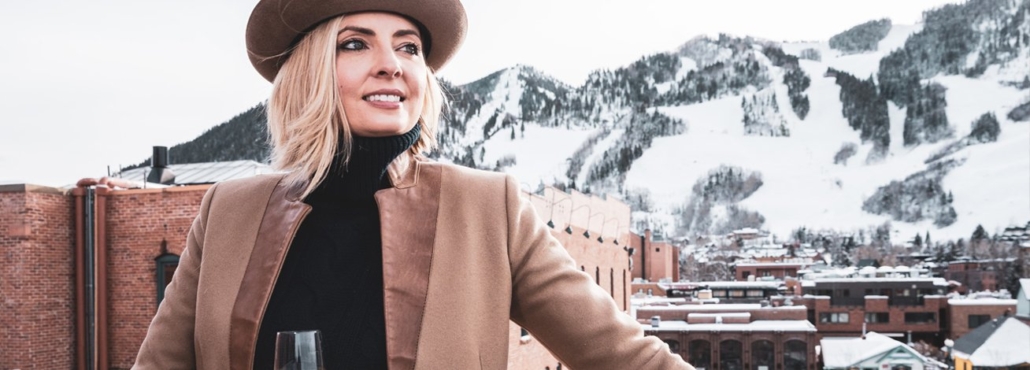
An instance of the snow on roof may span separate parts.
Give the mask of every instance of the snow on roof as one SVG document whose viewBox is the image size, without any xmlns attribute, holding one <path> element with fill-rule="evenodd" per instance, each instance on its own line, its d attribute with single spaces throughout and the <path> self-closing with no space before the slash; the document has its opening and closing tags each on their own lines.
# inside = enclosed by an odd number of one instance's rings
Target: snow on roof
<svg viewBox="0 0 1030 370">
<path fill-rule="evenodd" d="M 816 332 L 816 327 L 806 320 L 757 320 L 749 323 L 691 324 L 678 320 L 671 321 L 661 321 L 658 328 L 653 327 L 649 324 L 641 324 L 645 331 L 703 332 L 718 331 L 723 332 L 752 331 L 772 331 L 777 330 L 787 332 Z"/>
<path fill-rule="evenodd" d="M 688 317 L 699 318 L 711 318 L 715 317 L 732 318 L 750 318 L 752 314 L 744 312 L 745 313 L 690 313 Z"/>
<path fill-rule="evenodd" d="M 854 278 L 822 278 L 814 279 L 814 282 L 821 283 L 833 283 L 856 282 L 909 282 L 913 283 L 920 282 L 929 282 L 935 285 L 947 285 L 946 281 L 942 278 L 912 277 L 858 277 Z"/>
<path fill-rule="evenodd" d="M 985 298 L 981 298 L 977 299 L 949 299 L 948 301 L 949 305 L 1010 305 L 1015 306 L 1017 303 L 1017 301 L 1013 299 Z"/>
<path fill-rule="evenodd" d="M 687 304 L 689 305 L 667 306 L 656 306 L 638 307 L 642 309 L 660 311 L 733 311 L 756 310 L 806 310 L 806 307 L 802 305 L 790 306 L 763 306 L 759 304 Z"/>
<path fill-rule="evenodd" d="M 653 296 L 641 298 L 631 297 L 632 304 L 637 305 L 665 304 L 681 304 L 686 302 L 686 298 L 674 298 L 658 296 Z"/>
<path fill-rule="evenodd" d="M 826 337 L 820 341 L 825 368 L 848 368 L 866 359 L 883 353 L 898 347 L 907 347 L 904 343 L 875 332 L 868 332 L 864 338 L 842 338 Z M 911 351 L 925 363 L 926 359 L 915 351 Z"/>
<path fill-rule="evenodd" d="M 698 282 L 698 286 L 707 286 L 710 288 L 769 288 L 776 289 L 784 283 L 777 281 L 720 281 L 718 282 Z"/>
<path fill-rule="evenodd" d="M 782 262 L 745 262 L 735 263 L 734 265 L 738 267 L 795 267 L 808 266 L 814 264 L 811 261 L 807 262 L 795 261 L 791 262 L 786 261 Z"/>
<path fill-rule="evenodd" d="M 250 160 L 180 164 L 174 164 L 167 166 L 175 176 L 175 184 L 205 184 L 269 173 L 278 172 L 269 165 Z M 149 167 L 142 167 L 120 172 L 116 177 L 128 180 L 141 180 L 153 169 Z"/>
<path fill-rule="evenodd" d="M 1007 319 L 989 336 L 986 341 L 969 356 L 969 360 L 977 367 L 1007 367 L 1030 363 L 1030 351 L 1026 351 L 1030 346 L 1030 326 L 1016 319 Z"/>
</svg>

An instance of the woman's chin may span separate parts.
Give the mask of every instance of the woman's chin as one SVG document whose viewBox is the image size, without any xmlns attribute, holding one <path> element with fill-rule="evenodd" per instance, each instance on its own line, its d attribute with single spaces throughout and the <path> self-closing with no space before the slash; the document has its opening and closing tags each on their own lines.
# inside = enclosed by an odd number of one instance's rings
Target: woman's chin
<svg viewBox="0 0 1030 370">
<path fill-rule="evenodd" d="M 411 130 L 414 126 L 414 124 L 404 125 L 397 123 L 383 123 L 381 124 L 376 124 L 363 127 L 355 127 L 352 124 L 352 128 L 354 135 L 364 137 L 383 137 L 401 135 Z"/>
</svg>

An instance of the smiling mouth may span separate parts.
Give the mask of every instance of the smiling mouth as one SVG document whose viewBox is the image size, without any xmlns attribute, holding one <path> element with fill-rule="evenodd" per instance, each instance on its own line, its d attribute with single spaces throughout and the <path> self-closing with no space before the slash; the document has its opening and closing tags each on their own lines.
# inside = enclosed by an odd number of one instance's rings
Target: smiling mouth
<svg viewBox="0 0 1030 370">
<path fill-rule="evenodd" d="M 373 102 L 402 102 L 406 99 L 398 95 L 382 94 L 374 94 L 372 95 L 364 96 L 362 99 L 366 101 Z"/>
</svg>

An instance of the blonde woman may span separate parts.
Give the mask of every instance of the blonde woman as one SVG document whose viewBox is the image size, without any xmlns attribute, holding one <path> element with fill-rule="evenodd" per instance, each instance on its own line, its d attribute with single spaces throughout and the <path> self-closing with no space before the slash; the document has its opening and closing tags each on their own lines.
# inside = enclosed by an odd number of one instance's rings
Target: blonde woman
<svg viewBox="0 0 1030 370">
<path fill-rule="evenodd" d="M 326 369 L 504 369 L 507 365 L 509 319 L 526 328 L 566 365 L 576 369 L 692 369 L 656 338 L 643 336 L 640 324 L 619 310 L 609 296 L 574 266 L 574 262 L 520 197 L 517 182 L 509 176 L 427 161 L 420 153 L 432 147 L 443 98 L 433 73 L 452 57 L 464 38 L 467 21 L 459 0 L 261 0 L 251 14 L 246 42 L 255 68 L 274 85 L 267 112 L 275 166 L 288 172 L 216 184 L 205 196 L 177 270 L 140 349 L 135 368 L 271 369 L 276 331 L 320 329 Z"/>
</svg>

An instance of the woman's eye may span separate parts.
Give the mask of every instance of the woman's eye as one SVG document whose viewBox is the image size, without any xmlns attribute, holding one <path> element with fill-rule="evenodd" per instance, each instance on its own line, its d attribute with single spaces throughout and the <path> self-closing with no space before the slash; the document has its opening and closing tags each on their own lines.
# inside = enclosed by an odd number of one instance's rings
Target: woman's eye
<svg viewBox="0 0 1030 370">
<path fill-rule="evenodd" d="M 401 46 L 401 50 L 410 54 L 414 55 L 418 55 L 420 52 L 419 46 L 413 43 L 409 43 Z"/>
<path fill-rule="evenodd" d="M 363 41 L 357 40 L 348 40 L 338 45 L 338 49 L 343 50 L 360 50 L 367 49 L 367 45 Z"/>
</svg>

